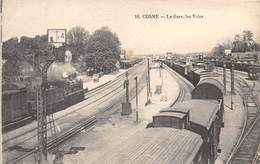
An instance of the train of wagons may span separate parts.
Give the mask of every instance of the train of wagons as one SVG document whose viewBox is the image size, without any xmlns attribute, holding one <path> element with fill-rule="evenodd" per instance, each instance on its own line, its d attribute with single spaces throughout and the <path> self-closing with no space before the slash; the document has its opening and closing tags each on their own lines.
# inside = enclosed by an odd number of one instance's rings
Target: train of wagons
<svg viewBox="0 0 260 164">
<path fill-rule="evenodd" d="M 2 84 L 2 130 L 5 131 L 11 130 L 22 126 L 30 122 L 36 118 L 36 91 L 33 87 L 29 87 L 23 82 L 14 82 L 10 83 Z M 67 107 L 79 102 L 84 99 L 85 92 L 82 81 L 74 79 L 69 79 L 62 81 L 50 82 L 50 86 L 46 93 L 47 103 L 47 114 L 53 113 L 64 109 Z"/>
<path fill-rule="evenodd" d="M 259 64 L 255 64 L 238 62 L 234 62 L 226 61 L 225 64 L 227 69 L 231 69 L 232 63 L 234 69 L 239 71 L 246 72 L 248 75 L 248 79 L 251 80 L 259 80 L 260 78 L 260 66 Z M 166 64 L 177 72 L 183 76 L 188 80 L 194 85 L 195 85 L 198 83 L 199 79 L 198 77 L 200 77 L 192 70 L 190 70 L 190 66 L 188 64 L 187 66 L 185 62 L 180 63 L 176 63 L 171 61 L 164 61 L 165 65 Z M 203 62 L 203 61 L 199 63 L 193 63 L 192 66 L 196 66 L 198 68 L 204 68 L 204 70 L 209 71 L 213 69 L 214 69 L 215 66 L 224 68 L 223 67 L 224 65 L 223 61 L 217 60 L 219 61 L 215 60 L 212 59 L 210 62 Z"/>
<path fill-rule="evenodd" d="M 218 146 L 222 122 L 220 118 L 220 110 L 222 101 L 214 100 L 203 100 L 196 99 L 182 102 L 177 104 L 172 108 L 162 110 L 157 114 L 153 116 L 153 121 L 145 128 L 137 132 L 121 143 L 111 152 L 106 153 L 101 156 L 98 161 L 93 163 L 107 163 L 120 164 L 124 163 L 145 164 L 201 164 L 213 164 L 217 157 L 217 154 L 220 150 Z"/>
<path fill-rule="evenodd" d="M 232 64 L 234 65 L 234 69 L 237 70 L 245 72 L 248 74 L 248 78 L 251 80 L 256 80 L 260 79 L 260 65 L 247 63 L 237 62 L 232 62 L 234 63 L 228 62 L 226 62 L 226 68 L 229 69 L 231 68 Z M 223 68 L 224 63 L 221 61 L 214 61 L 212 62 L 216 65 L 215 66 L 221 67 Z"/>
<path fill-rule="evenodd" d="M 186 70 L 185 66 L 175 64 L 168 62 L 167 64 L 176 71 L 181 71 L 182 69 L 181 75 L 189 80 L 194 84 L 195 88 L 192 92 L 192 99 L 177 103 L 172 107 L 163 109 L 152 117 L 152 122 L 148 124 L 146 128 L 136 132 L 133 136 L 131 136 L 126 140 L 118 145 L 112 152 L 108 152 L 104 154 L 96 161 L 93 163 L 108 163 L 119 164 L 123 163 L 146 164 L 156 164 L 160 163 L 167 164 L 213 164 L 217 158 L 218 153 L 222 151 L 219 146 L 221 128 L 224 127 L 223 116 L 224 111 L 223 100 L 223 93 L 220 86 L 214 73 L 203 69 L 195 69 Z"/>
</svg>

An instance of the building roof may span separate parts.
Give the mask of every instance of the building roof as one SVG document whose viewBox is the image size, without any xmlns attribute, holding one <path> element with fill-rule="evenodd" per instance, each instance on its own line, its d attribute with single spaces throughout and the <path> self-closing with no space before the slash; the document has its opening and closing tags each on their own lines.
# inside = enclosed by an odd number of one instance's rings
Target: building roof
<svg viewBox="0 0 260 164">
<path fill-rule="evenodd" d="M 99 160 L 94 162 L 100 164 L 144 164 L 165 164 L 182 163 L 184 164 L 192 162 L 200 148 L 203 142 L 201 138 L 198 134 L 192 132 L 184 129 L 181 130 L 172 128 L 149 128 L 143 130 L 136 133 L 111 151 L 105 154 L 100 156 Z"/>
<path fill-rule="evenodd" d="M 190 111 L 190 121 L 194 123 L 198 124 L 209 129 L 212 123 L 215 119 L 216 118 L 216 114 L 220 109 L 219 102 L 216 100 L 203 100 L 195 99 L 197 100 L 192 100 L 186 101 L 179 103 L 175 104 L 170 110 L 182 111 L 185 112 Z"/>
</svg>

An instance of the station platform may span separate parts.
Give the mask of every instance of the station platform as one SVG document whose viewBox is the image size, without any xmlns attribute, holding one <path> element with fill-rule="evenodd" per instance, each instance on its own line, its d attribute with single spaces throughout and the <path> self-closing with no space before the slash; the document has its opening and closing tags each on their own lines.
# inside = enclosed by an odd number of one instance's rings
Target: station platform
<svg viewBox="0 0 260 164">
<path fill-rule="evenodd" d="M 243 131 L 244 126 L 246 119 L 246 109 L 244 105 L 243 100 L 241 96 L 238 92 L 235 93 L 237 94 L 232 96 L 233 104 L 233 110 L 231 110 L 231 94 L 230 96 L 231 91 L 230 82 L 228 82 L 227 85 L 227 93 L 224 97 L 224 128 L 221 129 L 220 139 L 219 148 L 221 149 L 221 153 L 218 154 L 218 159 L 214 162 L 217 164 L 222 164 L 226 163 L 238 141 Z"/>
<path fill-rule="evenodd" d="M 83 81 L 83 88 L 85 89 L 92 90 L 111 81 L 122 74 L 129 70 L 130 69 L 119 69 L 119 71 L 118 72 L 114 72 L 110 74 L 106 74 L 100 77 L 98 82 L 94 82 L 93 78 L 89 76 L 85 75 L 80 75 L 79 78 L 80 79 Z"/>
</svg>

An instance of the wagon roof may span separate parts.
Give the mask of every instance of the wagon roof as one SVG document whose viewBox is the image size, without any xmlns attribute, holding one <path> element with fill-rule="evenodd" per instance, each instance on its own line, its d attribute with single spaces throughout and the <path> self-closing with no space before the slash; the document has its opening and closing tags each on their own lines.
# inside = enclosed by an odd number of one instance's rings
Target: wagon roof
<svg viewBox="0 0 260 164">
<path fill-rule="evenodd" d="M 169 112 L 165 111 L 167 112 L 162 112 L 158 113 L 152 117 L 161 116 L 167 116 L 181 118 L 185 117 L 185 113 L 179 113 L 173 112 Z"/>
<path fill-rule="evenodd" d="M 183 129 L 182 130 L 170 128 L 150 128 L 139 131 L 125 141 L 120 144 L 115 148 L 111 151 L 104 154 L 100 156 L 99 160 L 93 163 L 120 164 L 130 163 L 139 164 L 155 164 L 162 163 L 166 164 L 179 163 L 191 163 L 195 157 L 201 146 L 203 142 L 200 136 L 190 131 Z"/>
<path fill-rule="evenodd" d="M 170 110 L 183 111 L 185 112 L 190 111 L 190 121 L 203 126 L 209 129 L 212 123 L 215 119 L 216 118 L 216 114 L 219 110 L 220 109 L 219 102 L 216 100 L 188 100 L 190 101 L 186 101 L 179 103 L 175 104 Z"/>
<path fill-rule="evenodd" d="M 222 84 L 218 78 L 219 77 L 208 77 L 204 76 L 206 77 L 201 77 L 201 79 L 197 85 L 197 87 L 191 92 L 194 92 L 198 86 L 204 84 L 206 83 L 211 84 L 215 86 L 221 90 L 222 92 L 223 93 L 224 93 L 223 89 L 223 85 Z"/>
</svg>

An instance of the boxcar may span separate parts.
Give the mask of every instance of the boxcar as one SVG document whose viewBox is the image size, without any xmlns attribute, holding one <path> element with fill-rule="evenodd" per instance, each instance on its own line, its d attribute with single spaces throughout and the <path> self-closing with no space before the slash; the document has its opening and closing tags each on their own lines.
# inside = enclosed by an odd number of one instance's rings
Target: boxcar
<svg viewBox="0 0 260 164">
<path fill-rule="evenodd" d="M 98 160 L 92 163 L 99 164 L 162 164 L 184 164 L 201 163 L 202 157 L 202 146 L 203 142 L 201 137 L 197 134 L 193 132 L 183 129 L 182 130 L 170 128 L 149 128 L 139 131 L 131 136 L 113 149 L 113 150 L 101 155 Z"/>
<path fill-rule="evenodd" d="M 148 126 L 155 128 L 168 127 L 183 129 L 187 129 L 193 132 L 198 134 L 202 137 L 203 141 L 203 154 L 202 158 L 205 163 L 213 164 L 217 156 L 218 149 L 219 139 L 221 129 L 222 119 L 219 117 L 221 116 L 220 109 L 223 101 L 209 100 L 190 100 L 179 103 L 175 104 L 175 106 L 168 109 L 161 110 L 160 113 L 153 116 L 153 122 Z"/>
</svg>

